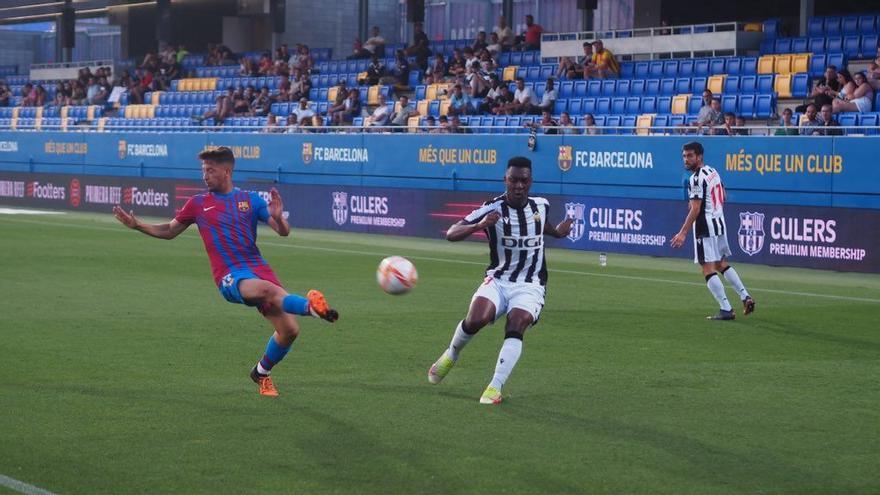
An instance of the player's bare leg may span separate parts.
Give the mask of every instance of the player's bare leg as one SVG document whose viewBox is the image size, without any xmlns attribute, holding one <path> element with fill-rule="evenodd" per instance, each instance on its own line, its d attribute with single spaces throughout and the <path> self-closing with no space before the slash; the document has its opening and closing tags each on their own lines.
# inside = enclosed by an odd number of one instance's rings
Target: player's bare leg
<svg viewBox="0 0 880 495">
<path fill-rule="evenodd" d="M 492 380 L 480 398 L 480 404 L 498 404 L 502 402 L 501 390 L 509 377 L 522 353 L 523 338 L 524 332 L 535 322 L 532 314 L 522 309 L 514 308 L 508 313 L 505 328 L 505 338 L 496 366 Z"/>
<path fill-rule="evenodd" d="M 724 287 L 717 272 L 719 269 L 719 262 L 708 262 L 701 264 L 702 270 L 708 289 L 720 306 L 719 312 L 712 316 L 707 316 L 707 320 L 735 320 L 735 314 L 726 295 Z"/>
<path fill-rule="evenodd" d="M 750 295 L 736 271 L 725 259 L 717 263 L 718 272 L 722 274 L 728 282 L 732 285 L 739 295 L 742 302 L 743 303 L 744 315 L 748 315 L 754 311 L 755 307 L 755 301 Z"/>
<path fill-rule="evenodd" d="M 459 353 L 478 331 L 493 321 L 496 311 L 495 303 L 484 297 L 477 297 L 472 301 L 465 319 L 459 322 L 449 346 L 435 363 L 429 368 L 428 377 L 431 384 L 439 384 L 449 372 L 459 357 Z"/>
<path fill-rule="evenodd" d="M 267 351 L 260 360 L 252 369 L 250 375 L 252 380 L 259 385 L 259 391 L 261 395 L 270 396 L 279 396 L 270 375 L 271 369 L 279 360 L 277 352 L 272 357 L 278 361 L 274 361 L 268 354 L 273 353 L 273 349 L 278 349 L 282 352 L 281 359 L 290 349 L 294 341 L 299 336 L 299 327 L 295 316 L 285 312 L 279 307 L 271 307 L 264 312 L 264 316 L 272 325 L 275 331 L 267 345 Z"/>
</svg>

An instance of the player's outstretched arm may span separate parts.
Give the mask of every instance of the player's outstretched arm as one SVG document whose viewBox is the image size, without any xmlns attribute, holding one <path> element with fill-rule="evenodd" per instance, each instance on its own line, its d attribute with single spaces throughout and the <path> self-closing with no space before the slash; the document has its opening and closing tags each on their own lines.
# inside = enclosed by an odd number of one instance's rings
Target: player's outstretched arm
<svg viewBox="0 0 880 495">
<path fill-rule="evenodd" d="M 561 238 L 565 237 L 570 233 L 573 223 L 573 218 L 567 216 L 563 221 L 559 223 L 554 227 L 549 224 L 545 224 L 543 233 L 546 235 L 550 235 L 556 238 Z"/>
<path fill-rule="evenodd" d="M 269 217 L 268 222 L 269 226 L 281 236 L 287 237 L 290 232 L 290 227 L 288 222 L 283 216 L 283 202 L 279 192 L 274 187 L 270 192 L 270 201 L 268 204 Z"/>
<path fill-rule="evenodd" d="M 494 226 L 500 218 L 500 213 L 493 211 L 488 213 L 478 223 L 470 224 L 464 221 L 460 221 L 453 225 L 447 230 L 446 237 L 448 241 L 453 242 L 462 241 L 474 233 Z"/>
<path fill-rule="evenodd" d="M 175 220 L 162 224 L 149 224 L 141 222 L 132 211 L 127 212 L 117 205 L 113 209 L 114 216 L 125 226 L 142 232 L 153 237 L 164 239 L 172 239 L 176 237 L 185 230 L 189 226 Z"/>
<path fill-rule="evenodd" d="M 697 199 L 689 200 L 689 212 L 679 232 L 670 240 L 670 244 L 674 249 L 682 246 L 688 233 L 691 229 L 696 219 L 700 212 L 701 200 Z"/>
</svg>

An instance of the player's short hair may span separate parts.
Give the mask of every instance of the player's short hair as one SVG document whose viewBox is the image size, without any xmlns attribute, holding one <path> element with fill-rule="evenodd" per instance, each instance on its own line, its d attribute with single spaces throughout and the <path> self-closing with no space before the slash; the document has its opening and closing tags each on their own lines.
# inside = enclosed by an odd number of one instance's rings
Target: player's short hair
<svg viewBox="0 0 880 495">
<path fill-rule="evenodd" d="M 694 151 L 695 155 L 701 156 L 704 154 L 704 150 L 702 144 L 696 141 L 692 141 L 687 143 L 683 145 L 683 151 Z"/>
<path fill-rule="evenodd" d="M 525 157 L 521 156 L 512 157 L 508 162 L 507 168 L 527 168 L 531 170 L 532 166 L 531 160 Z"/>
<path fill-rule="evenodd" d="M 217 148 L 203 151 L 198 155 L 198 159 L 205 161 L 212 161 L 218 163 L 227 163 L 234 167 L 235 160 L 233 152 L 231 148 L 223 146 Z"/>
</svg>

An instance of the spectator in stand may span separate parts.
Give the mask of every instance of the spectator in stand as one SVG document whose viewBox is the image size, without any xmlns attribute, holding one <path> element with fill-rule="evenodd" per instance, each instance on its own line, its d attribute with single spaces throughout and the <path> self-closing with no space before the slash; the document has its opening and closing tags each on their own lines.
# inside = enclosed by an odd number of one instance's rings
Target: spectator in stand
<svg viewBox="0 0 880 495">
<path fill-rule="evenodd" d="M 306 45 L 301 45 L 300 47 L 298 60 L 296 65 L 288 64 L 293 68 L 299 69 L 302 74 L 309 74 L 314 66 L 314 60 L 310 53 L 310 48 Z"/>
<path fill-rule="evenodd" d="M 284 127 L 279 127 L 276 115 L 272 114 L 268 114 L 266 124 L 261 131 L 264 133 L 275 133 L 284 132 Z"/>
<path fill-rule="evenodd" d="M 57 106 L 62 106 L 69 105 L 73 94 L 72 86 L 70 81 L 59 82 L 56 86 L 56 91 L 54 99 L 54 104 Z"/>
<path fill-rule="evenodd" d="M 408 118 L 420 115 L 416 109 L 409 105 L 409 101 L 408 97 L 404 95 L 405 96 L 400 96 L 398 104 L 398 109 L 392 113 L 389 125 L 403 127 L 408 126 Z"/>
<path fill-rule="evenodd" d="M 144 94 L 153 89 L 153 73 L 147 69 L 142 71 L 143 72 L 141 77 L 131 90 L 130 93 L 131 102 L 135 104 L 144 104 Z M 73 97 L 75 100 L 76 96 L 74 93 Z M 75 94 L 75 87 L 74 92 Z"/>
<path fill-rule="evenodd" d="M 468 89 L 467 92 L 472 98 L 481 98 L 486 96 L 490 90 L 488 73 L 482 71 L 480 62 L 475 61 L 469 68 L 467 73 L 465 76 L 465 83 Z"/>
<path fill-rule="evenodd" d="M 371 62 L 366 71 L 366 77 L 360 81 L 361 84 L 374 85 L 379 84 L 380 80 L 385 74 L 385 68 L 377 54 L 371 54 Z"/>
<path fill-rule="evenodd" d="M 868 64 L 867 70 L 865 72 L 868 83 L 872 88 L 875 92 L 880 90 L 880 58 L 878 58 Z"/>
<path fill-rule="evenodd" d="M 286 127 L 284 131 L 286 133 L 299 133 L 303 131 L 299 123 L 300 119 L 294 114 L 290 114 L 287 119 Z M 312 117 L 308 117 L 306 121 L 310 121 Z"/>
<path fill-rule="evenodd" d="M 558 93 L 554 86 L 555 82 L 553 78 L 547 78 L 546 84 L 544 92 L 541 98 L 541 103 L 537 105 L 537 111 L 553 113 L 555 103 L 558 98 Z"/>
<path fill-rule="evenodd" d="M 414 35 L 413 44 L 406 49 L 405 54 L 407 56 L 416 56 L 416 64 L 423 72 L 427 67 L 428 58 L 431 54 L 431 51 L 429 47 L 429 40 L 426 34 L 423 30 L 423 22 L 415 22 L 413 26 L 414 30 Z"/>
<path fill-rule="evenodd" d="M 494 100 L 493 106 L 491 112 L 496 115 L 503 115 L 507 113 L 510 106 L 513 105 L 514 99 L 514 94 L 509 89 L 508 85 L 503 83 L 499 85 L 500 93 Z"/>
<path fill-rule="evenodd" d="M 465 70 L 469 67 L 475 62 L 479 62 L 479 57 L 475 53 L 470 47 L 465 47 L 463 50 L 463 57 L 465 62 L 464 64 Z"/>
<path fill-rule="evenodd" d="M 507 24 L 505 16 L 499 16 L 498 25 L 494 32 L 498 38 L 503 51 L 510 51 L 514 45 L 515 41 L 515 37 L 511 28 Z"/>
<path fill-rule="evenodd" d="M 828 90 L 839 91 L 841 86 L 838 80 L 837 73 L 837 68 L 833 65 L 829 65 L 824 72 L 824 77 L 818 81 L 816 85 L 811 92 L 809 97 L 813 99 L 813 103 L 818 109 L 823 105 L 832 103 L 833 97 L 828 95 Z M 801 113 L 805 112 L 808 104 L 803 104 L 795 108 L 795 111 Z"/>
<path fill-rule="evenodd" d="M 11 101 L 13 101 L 13 95 L 11 89 L 8 85 L 4 83 L 0 83 L 0 107 L 5 107 L 10 106 Z"/>
<path fill-rule="evenodd" d="M 860 72 L 855 74 L 855 76 L 851 76 L 847 70 L 840 70 L 838 73 L 838 81 L 841 85 L 840 91 L 836 92 L 827 89 L 826 94 L 835 96 L 832 102 L 833 113 L 846 112 L 858 112 L 863 113 L 870 112 L 872 108 L 873 92 L 871 87 L 867 82 L 866 75 Z"/>
<path fill-rule="evenodd" d="M 294 48 L 288 60 L 288 65 L 292 68 L 297 68 L 299 65 L 299 61 L 301 56 L 302 44 L 297 43 Z"/>
<path fill-rule="evenodd" d="M 494 59 L 491 54 L 487 49 L 483 49 L 480 53 L 479 60 L 480 58 L 480 66 L 483 71 L 487 73 L 495 72 L 498 68 L 497 62 Z"/>
<path fill-rule="evenodd" d="M 543 111 L 541 120 L 537 122 L 527 122 L 523 126 L 537 132 L 538 129 L 543 129 L 543 134 L 559 134 L 558 126 L 560 124 L 552 118 L 551 112 L 547 111 Z"/>
<path fill-rule="evenodd" d="M 335 95 L 333 107 L 339 107 L 344 104 L 344 102 L 348 95 L 348 90 L 345 79 L 340 79 L 337 86 L 337 90 Z"/>
<path fill-rule="evenodd" d="M 585 129 L 585 134 L 590 135 L 596 135 L 601 134 L 601 130 L 597 128 L 593 114 L 586 114 L 583 118 L 583 126 Z"/>
<path fill-rule="evenodd" d="M 307 122 L 316 115 L 315 111 L 311 109 L 308 105 L 308 99 L 304 97 L 299 99 L 299 103 L 298 107 L 291 112 L 300 122 Z"/>
<path fill-rule="evenodd" d="M 379 57 L 385 57 L 385 47 L 386 41 L 380 34 L 380 30 L 378 26 L 373 26 L 371 30 L 371 37 L 367 39 L 363 46 L 363 47 L 368 53 L 368 57 L 375 55 Z"/>
<path fill-rule="evenodd" d="M 463 88 L 460 84 L 456 84 L 453 89 L 453 92 L 450 98 L 450 103 L 448 111 L 449 115 L 468 115 L 472 113 L 473 109 L 471 97 L 463 92 Z"/>
<path fill-rule="evenodd" d="M 782 112 L 782 114 L 779 127 L 775 130 L 774 135 L 779 136 L 787 136 L 798 135 L 797 125 L 792 122 L 793 111 L 789 108 L 785 108 Z"/>
<path fill-rule="evenodd" d="M 449 133 L 460 134 L 470 134 L 471 130 L 461 124 L 460 117 L 457 115 L 453 115 L 449 121 L 448 130 Z"/>
<path fill-rule="evenodd" d="M 251 115 L 260 117 L 269 115 L 273 99 L 270 94 L 267 86 L 263 86 L 260 91 L 259 95 L 257 95 L 251 103 L 251 107 L 250 111 Z"/>
<path fill-rule="evenodd" d="M 289 59 L 290 55 L 290 51 L 287 43 L 282 43 L 281 47 L 278 49 L 278 53 L 276 59 L 282 61 L 286 63 Z"/>
<path fill-rule="evenodd" d="M 291 83 L 290 96 L 289 94 L 290 101 L 296 101 L 302 98 L 308 98 L 311 88 L 311 80 L 307 74 L 301 74 L 295 81 Z"/>
<path fill-rule="evenodd" d="M 178 49 L 176 55 L 176 60 L 177 64 L 183 65 L 182 64 L 184 60 L 189 54 L 188 50 L 186 49 L 185 45 L 181 44 L 179 46 L 178 44 Z"/>
<path fill-rule="evenodd" d="M 821 127 L 821 123 L 817 116 L 817 108 L 815 104 L 808 104 L 805 112 L 799 124 L 800 132 L 801 135 L 813 135 L 816 128 Z"/>
<path fill-rule="evenodd" d="M 312 128 L 304 130 L 308 132 L 323 133 L 327 131 L 320 128 L 324 126 L 324 119 L 318 115 L 312 116 L 311 122 Z"/>
<path fill-rule="evenodd" d="M 243 77 L 254 77 L 258 75 L 258 71 L 257 68 L 253 62 L 249 57 L 243 57 L 240 59 L 239 70 L 239 75 Z"/>
<path fill-rule="evenodd" d="M 391 113 L 387 105 L 385 96 L 380 94 L 378 98 L 378 104 L 370 115 L 365 118 L 364 123 L 364 127 L 383 127 L 387 126 Z"/>
<path fill-rule="evenodd" d="M 600 78 L 618 77 L 620 72 L 620 67 L 613 53 L 605 48 L 602 40 L 595 40 L 592 45 L 593 50 L 592 63 L 595 67 L 594 69 L 585 67 L 590 77 L 594 76 Z M 585 74 L 584 78 L 587 79 L 589 77 Z"/>
<path fill-rule="evenodd" d="M 30 107 L 31 106 L 35 106 L 36 95 L 34 86 L 30 83 L 26 83 L 21 90 L 22 102 L 22 106 Z"/>
<path fill-rule="evenodd" d="M 713 98 L 711 91 L 706 90 L 703 94 L 703 100 L 705 103 L 708 98 L 709 103 L 702 106 L 695 121 L 692 125 L 697 127 L 697 132 L 701 133 L 704 127 L 707 128 L 707 133 L 711 133 L 716 126 L 723 125 L 724 119 L 721 110 L 720 100 Z"/>
<path fill-rule="evenodd" d="M 477 40 L 476 38 L 471 46 L 471 50 L 475 53 L 479 53 L 490 45 L 486 41 L 486 31 L 480 31 L 477 35 Z"/>
<path fill-rule="evenodd" d="M 525 85 L 525 80 L 521 77 L 516 78 L 516 90 L 514 93 L 514 101 L 507 106 L 507 114 L 529 114 L 534 112 L 536 96 L 532 88 Z"/>
<path fill-rule="evenodd" d="M 430 76 L 433 83 L 441 82 L 448 75 L 447 68 L 443 54 L 439 52 L 435 54 L 434 61 L 428 68 L 426 72 L 426 76 Z"/>
<path fill-rule="evenodd" d="M 484 97 L 478 108 L 478 113 L 493 113 L 493 109 L 498 105 L 498 99 L 501 93 L 501 87 L 496 73 L 489 73 L 489 89 L 487 93 Z"/>
<path fill-rule="evenodd" d="M 222 126 L 227 118 L 229 118 L 232 114 L 232 100 L 230 96 L 226 95 L 221 95 L 216 98 L 215 108 L 198 117 L 193 118 L 201 124 L 205 119 L 213 118 L 215 122 L 215 125 Z"/>
<path fill-rule="evenodd" d="M 370 57 L 370 52 L 364 48 L 362 40 L 358 37 L 356 37 L 353 42 L 352 49 L 352 54 L 345 58 L 349 60 L 365 59 Z"/>
<path fill-rule="evenodd" d="M 535 23 L 533 15 L 526 15 L 525 18 L 526 29 L 522 37 L 521 49 L 524 51 L 540 50 L 541 42 L 541 34 L 543 33 L 543 29 L 540 25 Z"/>
<path fill-rule="evenodd" d="M 835 136 L 842 136 L 844 133 L 839 124 L 833 117 L 833 110 L 832 105 L 827 104 L 822 106 L 820 113 L 819 123 L 819 127 L 813 131 L 812 135 Z"/>
<path fill-rule="evenodd" d="M 556 69 L 556 75 L 560 80 L 564 77 L 567 79 L 582 79 L 589 76 L 593 59 L 593 44 L 585 40 L 583 45 L 584 55 L 580 60 L 576 60 L 569 57 L 562 57 L 559 61 L 559 65 Z"/>
<path fill-rule="evenodd" d="M 448 70 L 449 75 L 456 76 L 464 74 L 467 66 L 466 61 L 462 53 L 462 51 L 457 48 L 453 50 L 453 54 L 449 61 Z"/>
<path fill-rule="evenodd" d="M 724 115 L 724 123 L 722 127 L 717 127 L 712 131 L 716 135 L 722 135 L 731 136 L 735 135 L 733 130 L 736 125 L 736 115 L 731 112 L 725 112 Z"/>
<path fill-rule="evenodd" d="M 95 99 L 102 88 L 99 84 L 97 78 L 93 76 L 89 80 L 88 86 L 86 90 L 86 94 L 87 104 L 91 105 L 99 103 L 95 103 Z"/>
<path fill-rule="evenodd" d="M 572 121 L 568 112 L 562 112 L 560 116 L 559 127 L 560 125 L 559 133 L 567 135 L 576 135 L 580 134 L 580 130 L 575 127 Z"/>
<path fill-rule="evenodd" d="M 35 96 L 34 101 L 34 106 L 42 107 L 46 105 L 48 97 L 47 93 L 42 85 L 38 84 L 34 89 Z M 74 89 L 73 97 L 79 96 L 84 100 L 85 94 L 84 88 L 80 86 L 81 91 L 78 94 L 76 86 Z M 83 104 L 74 102 L 73 104 Z M 77 82 L 74 84 L 78 84 L 78 80 Z"/>
<path fill-rule="evenodd" d="M 746 125 L 745 117 L 741 116 L 735 116 L 735 126 L 733 129 L 733 135 L 750 135 L 750 132 Z"/>
<path fill-rule="evenodd" d="M 395 80 L 395 84 L 400 87 L 408 87 L 409 75 L 411 68 L 404 50 L 398 50 L 397 52 L 393 74 Z"/>
<path fill-rule="evenodd" d="M 259 75 L 264 76 L 271 74 L 274 66 L 271 58 L 269 53 L 267 52 L 261 55 L 258 64 L 257 70 Z"/>
<path fill-rule="evenodd" d="M 502 51 L 502 48 L 498 34 L 494 31 L 490 36 L 490 41 L 487 46 L 486 49 L 493 57 Z"/>
<path fill-rule="evenodd" d="M 441 115 L 438 120 L 438 124 L 437 133 L 449 133 L 449 122 L 447 116 Z"/>
<path fill-rule="evenodd" d="M 426 117 L 423 132 L 432 133 L 437 133 L 438 129 L 436 125 L 436 119 L 430 115 Z"/>
<path fill-rule="evenodd" d="M 341 105 L 335 106 L 328 111 L 332 119 L 333 125 L 339 126 L 351 124 L 354 117 L 360 115 L 361 111 L 361 103 L 358 89 L 351 89 Z"/>
<path fill-rule="evenodd" d="M 232 111 L 237 116 L 246 116 L 250 115 L 251 109 L 251 104 L 254 98 L 254 87 L 249 85 L 246 89 L 238 88 L 233 95 L 233 106 Z"/>
</svg>

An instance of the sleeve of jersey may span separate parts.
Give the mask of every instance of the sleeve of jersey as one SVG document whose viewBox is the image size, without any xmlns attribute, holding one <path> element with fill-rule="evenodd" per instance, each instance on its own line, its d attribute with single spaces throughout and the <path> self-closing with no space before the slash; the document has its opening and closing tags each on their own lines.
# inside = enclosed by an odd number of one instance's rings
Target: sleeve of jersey
<svg viewBox="0 0 880 495">
<path fill-rule="evenodd" d="M 700 175 L 694 175 L 690 180 L 689 185 L 689 199 L 703 199 L 703 194 L 702 179 Z"/>
<path fill-rule="evenodd" d="M 191 197 L 177 213 L 173 219 L 184 225 L 189 225 L 195 223 L 199 208 L 196 202 L 195 197 Z"/>
<path fill-rule="evenodd" d="M 268 206 L 267 202 L 256 192 L 249 192 L 251 204 L 255 212 L 257 219 L 263 222 L 268 222 L 269 217 Z"/>
<path fill-rule="evenodd" d="M 483 219 L 487 214 L 493 211 L 497 210 L 497 205 L 493 204 L 485 204 L 464 217 L 462 221 L 466 224 L 473 224 L 477 223 Z"/>
</svg>

